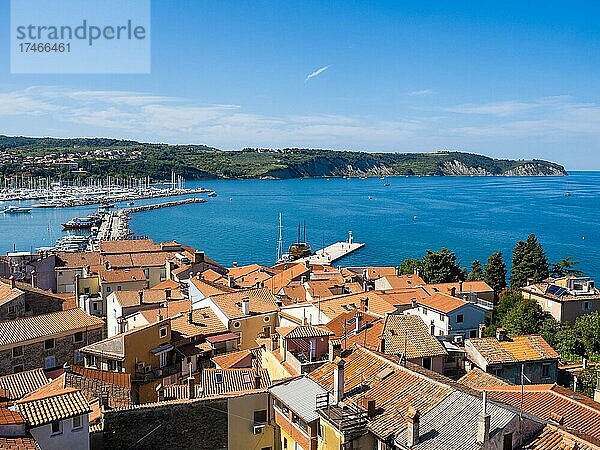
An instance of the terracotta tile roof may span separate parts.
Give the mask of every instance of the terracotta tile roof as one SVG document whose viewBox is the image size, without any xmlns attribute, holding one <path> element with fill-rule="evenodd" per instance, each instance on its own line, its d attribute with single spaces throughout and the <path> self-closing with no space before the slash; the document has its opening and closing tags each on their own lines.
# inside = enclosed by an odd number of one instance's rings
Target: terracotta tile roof
<svg viewBox="0 0 600 450">
<path fill-rule="evenodd" d="M 15 287 L 13 289 L 9 283 L 5 283 L 0 280 L 0 305 L 3 305 L 15 299 L 24 294 L 23 291 Z"/>
<path fill-rule="evenodd" d="M 266 288 L 258 288 L 233 292 L 231 293 L 215 295 L 209 296 L 212 300 L 229 319 L 235 319 L 244 317 L 242 310 L 242 300 L 249 299 L 250 314 L 254 314 L 269 313 L 278 311 L 278 307 L 274 295 Z"/>
<path fill-rule="evenodd" d="M 101 264 L 100 259 L 100 252 L 57 252 L 56 255 L 58 257 L 57 268 L 74 269 L 80 269 L 89 266 L 98 266 Z"/>
<path fill-rule="evenodd" d="M 277 271 L 271 268 L 257 264 L 251 264 L 246 266 L 234 267 L 228 269 L 227 275 L 237 282 L 239 279 L 246 278 L 245 283 L 252 285 L 253 277 L 257 277 L 261 279 L 265 277 L 258 275 L 262 273 L 267 275 L 267 278 L 269 278 L 277 273 Z"/>
<path fill-rule="evenodd" d="M 252 368 L 252 352 L 249 350 L 242 350 L 235 352 L 228 353 L 221 355 L 215 356 L 211 358 L 213 362 L 217 366 L 222 369 L 239 368 Z M 240 363 L 245 363 L 244 365 L 240 365 Z"/>
<path fill-rule="evenodd" d="M 600 446 L 598 441 L 590 442 L 589 438 L 571 433 L 566 430 L 556 426 L 548 424 L 544 428 L 541 433 L 537 435 L 531 440 L 523 446 L 523 450 L 600 450 Z"/>
<path fill-rule="evenodd" d="M 434 293 L 430 296 L 421 298 L 416 300 L 418 304 L 442 313 L 447 314 L 460 308 L 470 303 L 464 300 L 441 293 Z"/>
<path fill-rule="evenodd" d="M 300 325 L 302 326 L 290 327 L 277 327 L 276 330 L 280 335 L 282 337 L 286 339 L 306 338 L 317 337 L 322 337 L 329 336 L 333 335 L 333 332 L 323 327 L 319 327 L 310 325 Z"/>
<path fill-rule="evenodd" d="M 171 279 L 167 279 L 149 289 L 154 290 L 160 290 L 164 291 L 165 289 L 178 290 L 181 288 L 181 283 L 178 282 Z"/>
<path fill-rule="evenodd" d="M 30 437 L 0 437 L 0 450 L 40 450 L 36 443 L 34 439 Z"/>
<path fill-rule="evenodd" d="M 16 411 L 13 411 L 7 408 L 0 408 L 0 425 L 13 425 L 24 424 L 25 420 L 22 414 Z"/>
<path fill-rule="evenodd" d="M 237 290 L 228 286 L 205 280 L 194 277 L 195 278 L 190 278 L 190 282 L 205 296 L 208 296 L 220 294 L 234 292 Z"/>
<path fill-rule="evenodd" d="M 88 402 L 80 390 L 69 388 L 37 395 L 33 393 L 25 399 L 25 398 L 16 402 L 16 408 L 23 415 L 30 426 L 35 427 L 49 423 L 55 420 L 60 420 L 72 417 L 78 415 L 87 414 L 91 411 Z"/>
<path fill-rule="evenodd" d="M 100 253 L 105 254 L 133 253 L 140 252 L 156 252 L 161 251 L 161 246 L 152 242 L 154 241 L 147 239 L 135 239 L 131 240 L 126 240 L 104 241 L 100 241 Z"/>
<path fill-rule="evenodd" d="M 530 361 L 559 359 L 559 355 L 540 335 L 508 336 L 504 341 L 499 341 L 494 337 L 472 338 L 467 340 L 472 347 L 485 359 L 488 364 L 493 364 L 512 363 Z"/>
<path fill-rule="evenodd" d="M 544 282 L 523 287 L 522 291 L 526 293 L 530 293 L 550 299 L 554 301 L 561 302 L 590 300 L 600 300 L 600 290 L 596 288 L 591 293 L 579 293 L 575 295 L 565 289 L 559 289 L 563 287 L 549 282 Z M 557 295 L 552 291 L 561 293 Z"/>
<path fill-rule="evenodd" d="M 282 287 L 287 285 L 292 281 L 304 276 L 308 277 L 310 273 L 310 269 L 306 265 L 302 263 L 298 263 L 283 271 L 275 275 L 264 284 L 269 287 L 273 293 L 277 293 Z"/>
<path fill-rule="evenodd" d="M 431 295 L 422 287 L 413 288 L 399 289 L 377 291 L 379 295 L 391 304 L 402 307 L 411 306 L 414 299 L 417 302 Z"/>
<path fill-rule="evenodd" d="M 366 324 L 374 322 L 380 319 L 380 317 L 366 312 L 353 309 L 353 310 L 345 312 L 337 316 L 325 325 L 329 330 L 331 330 L 336 338 L 341 338 L 342 336 L 352 334 L 356 329 L 356 325 L 355 318 L 357 314 L 361 315 L 361 324 Z"/>
<path fill-rule="evenodd" d="M 171 329 L 173 333 L 177 333 L 182 338 L 190 338 L 198 336 L 208 336 L 223 333 L 228 331 L 228 329 L 215 314 L 212 309 L 208 307 L 194 309 L 192 312 L 191 324 L 190 322 L 189 311 L 184 312 L 172 318 L 171 323 Z"/>
<path fill-rule="evenodd" d="M 375 291 L 369 291 L 356 294 L 349 294 L 332 297 L 324 300 L 316 299 L 312 301 L 312 305 L 319 305 L 322 311 L 326 316 L 331 318 L 339 316 L 341 314 L 361 307 L 361 301 L 367 300 L 368 306 L 367 312 L 384 317 L 385 313 L 393 313 L 397 309 Z"/>
<path fill-rule="evenodd" d="M 376 407 L 381 411 L 369 423 L 368 428 L 378 436 L 385 439 L 397 432 L 399 428 L 404 428 L 407 409 L 412 406 L 424 414 L 438 404 L 455 390 L 449 384 L 445 384 L 414 370 L 416 366 L 409 363 L 401 366 L 373 352 L 358 346 L 349 356 L 345 357 L 344 380 L 345 402 L 359 404 L 363 395 L 376 401 Z M 329 362 L 310 373 L 309 377 L 332 393 L 333 387 L 334 363 Z M 440 379 L 452 381 L 439 376 Z"/>
<path fill-rule="evenodd" d="M 203 397 L 209 397 L 220 396 L 267 390 L 271 386 L 271 381 L 267 369 L 250 369 L 244 368 L 242 369 L 204 369 L 202 372 L 202 377 Z M 256 389 L 255 384 L 255 374 L 260 375 L 260 387 Z"/>
<path fill-rule="evenodd" d="M 383 333 L 384 322 L 384 318 L 379 318 L 362 327 L 359 333 L 351 334 L 344 339 L 339 339 L 342 349 L 352 348 L 356 344 L 362 346 L 370 350 L 379 351 L 381 343 L 381 337 Z"/>
<path fill-rule="evenodd" d="M 493 289 L 484 281 L 466 281 L 462 282 L 443 283 L 437 284 L 428 284 L 424 287 L 433 294 L 435 292 L 439 292 L 449 294 L 453 291 L 451 290 L 454 289 L 456 293 L 463 292 L 472 292 L 476 293 L 489 292 L 493 292 Z"/>
<path fill-rule="evenodd" d="M 385 276 L 385 279 L 391 287 L 393 289 L 403 289 L 410 288 L 421 285 L 425 285 L 425 281 L 422 278 L 415 274 L 403 275 L 398 276 L 394 274 L 395 275 Z"/>
<path fill-rule="evenodd" d="M 184 300 L 172 300 L 163 304 L 164 303 L 157 304 L 157 306 L 149 309 L 143 309 L 127 317 L 131 317 L 135 314 L 139 314 L 145 318 L 148 323 L 154 323 L 158 321 L 158 317 L 159 313 L 162 317 L 171 318 L 188 311 L 192 308 L 190 299 L 186 299 Z"/>
<path fill-rule="evenodd" d="M 340 283 L 335 280 L 317 280 L 313 281 L 306 282 L 306 289 L 313 299 L 318 298 L 325 299 L 337 295 L 342 295 L 348 293 L 344 289 L 344 282 Z M 360 289 L 359 292 L 363 292 L 363 289 Z"/>
<path fill-rule="evenodd" d="M 87 328 L 89 329 L 102 328 L 105 322 L 99 318 L 89 315 L 79 308 L 69 310 L 53 312 L 46 314 L 17 319 L 0 323 L 0 346 L 10 346 L 32 340 L 49 338 L 62 333 L 73 333 Z"/>
<path fill-rule="evenodd" d="M 383 335 L 385 341 L 384 352 L 387 354 L 405 354 L 408 359 L 439 356 L 446 356 L 447 352 L 438 339 L 430 335 L 428 327 L 419 316 L 413 315 L 388 315 L 385 320 Z"/>
<path fill-rule="evenodd" d="M 21 398 L 25 395 L 38 389 L 49 382 L 42 368 L 7 375 L 0 377 L 0 389 L 6 391 L 10 400 L 16 400 Z"/>
<path fill-rule="evenodd" d="M 98 272 L 102 282 L 109 283 L 122 283 L 134 281 L 146 281 L 146 277 L 143 270 L 140 268 L 123 269 L 107 270 L 103 268 Z"/>
<path fill-rule="evenodd" d="M 293 303 L 306 301 L 306 296 L 307 294 L 304 285 L 299 281 L 295 281 L 297 282 L 292 282 L 282 288 L 282 289 L 278 294 L 283 293 L 281 294 L 285 296 L 290 299 Z"/>
<path fill-rule="evenodd" d="M 124 254 L 104 255 L 102 257 L 102 261 L 103 265 L 108 264 L 108 268 L 113 269 L 117 269 L 130 268 L 135 267 L 130 253 L 125 253 Z"/>
<path fill-rule="evenodd" d="M 112 372 L 88 368 L 84 368 L 79 366 L 71 366 L 70 371 L 79 376 L 91 379 L 102 381 L 106 383 L 115 385 L 127 388 L 131 388 L 131 375 L 123 372 Z"/>
<path fill-rule="evenodd" d="M 173 258 L 176 252 L 154 252 L 152 253 L 134 253 L 130 256 L 133 262 L 133 267 L 164 267 L 167 261 Z"/>
<path fill-rule="evenodd" d="M 512 384 L 505 380 L 495 376 L 480 369 L 476 367 L 469 372 L 460 378 L 458 382 L 467 386 L 474 389 L 487 387 L 492 386 L 508 386 Z"/>
<path fill-rule="evenodd" d="M 343 274 L 348 277 L 354 277 L 358 276 L 362 279 L 364 271 L 367 270 L 367 277 L 371 280 L 375 280 L 383 277 L 392 276 L 396 276 L 397 271 L 395 267 L 387 266 L 369 266 L 367 267 L 350 267 L 342 269 Z"/>
<path fill-rule="evenodd" d="M 489 397 L 497 401 L 511 405 L 516 408 L 521 408 L 525 411 L 544 420 L 551 420 L 553 414 L 563 417 L 563 424 L 567 429 L 590 436 L 596 439 L 600 439 L 600 404 L 580 394 L 554 384 L 543 385 L 507 386 L 485 387 Z"/>
<path fill-rule="evenodd" d="M 227 279 L 226 277 L 212 269 L 208 269 L 202 272 L 201 271 L 201 276 L 205 281 L 214 282 L 225 282 L 226 284 Z"/>
<path fill-rule="evenodd" d="M 124 308 L 136 306 L 141 304 L 156 303 L 162 303 L 168 301 L 164 290 L 145 289 L 143 290 L 128 290 L 114 291 L 113 293 L 118 303 Z M 183 295 L 178 291 L 171 291 L 171 298 L 174 300 L 183 299 Z M 140 303 L 140 293 L 142 293 L 142 303 Z"/>
</svg>

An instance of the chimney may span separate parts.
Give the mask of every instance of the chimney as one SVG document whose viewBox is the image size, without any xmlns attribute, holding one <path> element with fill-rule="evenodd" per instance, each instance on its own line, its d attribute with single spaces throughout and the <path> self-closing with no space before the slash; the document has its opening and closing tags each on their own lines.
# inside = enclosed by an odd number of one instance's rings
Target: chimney
<svg viewBox="0 0 600 450">
<path fill-rule="evenodd" d="M 497 328 L 496 331 L 496 339 L 501 342 L 502 340 L 503 342 L 506 338 L 506 333 L 505 329 L 501 328 Z"/>
<path fill-rule="evenodd" d="M 33 288 L 37 288 L 37 273 L 34 269 L 31 273 L 31 284 Z"/>
<path fill-rule="evenodd" d="M 557 426 L 562 426 L 564 423 L 564 417 L 554 412 L 551 412 L 549 418 L 549 422 L 552 423 Z"/>
<path fill-rule="evenodd" d="M 486 325 L 484 324 L 479 324 L 478 331 L 478 336 L 479 338 L 483 338 L 484 337 L 484 333 L 486 328 Z"/>
<path fill-rule="evenodd" d="M 187 379 L 188 397 L 190 399 L 194 399 L 195 397 L 195 379 L 194 377 L 190 375 Z"/>
<path fill-rule="evenodd" d="M 417 306 L 417 300 L 416 298 L 412 298 L 411 301 L 411 306 L 412 308 L 416 308 Z"/>
<path fill-rule="evenodd" d="M 160 308 L 157 313 L 157 322 L 161 322 L 163 320 L 163 316 L 160 310 Z"/>
<path fill-rule="evenodd" d="M 364 282 L 368 281 L 368 271 L 367 269 L 363 269 L 362 275 L 363 279 Z"/>
<path fill-rule="evenodd" d="M 162 384 L 160 382 L 156 387 L 155 389 L 157 393 L 157 401 L 159 402 L 164 401 L 164 388 Z"/>
<path fill-rule="evenodd" d="M 229 274 L 227 278 L 228 286 L 228 287 L 232 288 L 234 284 L 233 279 Z"/>
<path fill-rule="evenodd" d="M 396 266 L 395 269 L 396 276 L 400 276 L 401 275 L 400 271 L 400 267 L 398 266 Z"/>
<path fill-rule="evenodd" d="M 344 396 L 344 368 L 345 362 L 341 357 L 337 357 L 333 362 L 335 364 L 334 371 L 334 384 L 333 388 L 334 390 L 333 394 L 334 398 L 334 405 L 338 404 L 343 400 Z"/>
<path fill-rule="evenodd" d="M 139 291 L 138 294 L 139 300 L 139 304 L 142 305 L 143 303 L 143 291 Z"/>
<path fill-rule="evenodd" d="M 380 352 L 384 354 L 385 354 L 385 339 L 383 335 L 381 336 L 380 345 Z"/>
<path fill-rule="evenodd" d="M 188 316 L 188 323 L 193 324 L 193 310 L 189 310 L 187 314 Z"/>
<path fill-rule="evenodd" d="M 359 333 L 362 326 L 363 319 L 362 314 L 362 312 L 358 311 L 355 315 L 355 333 L 357 334 Z"/>
<path fill-rule="evenodd" d="M 237 261 L 233 261 L 233 267 L 238 267 L 238 262 Z"/>
<path fill-rule="evenodd" d="M 368 297 L 363 298 L 365 299 L 361 299 L 360 304 L 360 309 L 365 312 L 368 311 L 369 304 L 369 300 Z"/>
<path fill-rule="evenodd" d="M 451 287 L 450 291 L 450 295 L 453 297 L 456 297 L 456 289 L 455 287 Z"/>
<path fill-rule="evenodd" d="M 196 263 L 196 264 L 204 262 L 205 256 L 204 252 L 202 251 L 196 251 L 194 254 L 194 263 Z"/>
<path fill-rule="evenodd" d="M 368 399 L 367 402 L 367 408 L 368 416 L 369 418 L 373 418 L 376 414 L 376 400 L 374 399 Z"/>
<path fill-rule="evenodd" d="M 109 395 L 107 387 L 103 387 L 100 394 L 100 404 L 101 408 L 105 411 L 109 409 Z"/>
<path fill-rule="evenodd" d="M 486 443 L 489 441 L 490 433 L 490 427 L 491 417 L 487 410 L 487 393 L 484 389 L 482 397 L 482 409 L 480 414 L 478 418 L 477 439 L 477 443 L 481 445 Z"/>
<path fill-rule="evenodd" d="M 338 357 L 340 357 L 341 353 L 341 344 L 339 343 L 334 343 L 331 341 L 329 341 L 329 361 L 332 362 Z"/>
<path fill-rule="evenodd" d="M 419 436 L 420 414 L 418 410 L 411 406 L 407 409 L 407 443 L 408 447 L 413 447 L 419 443 Z"/>
<path fill-rule="evenodd" d="M 15 277 L 11 275 L 9 279 L 10 280 L 10 284 L 11 288 L 15 288 L 16 286 L 16 284 Z"/>
<path fill-rule="evenodd" d="M 165 288 L 165 297 L 167 300 L 171 299 L 172 293 L 171 289 L 167 288 L 166 290 Z"/>
<path fill-rule="evenodd" d="M 261 378 L 260 374 L 256 373 L 254 376 L 254 388 L 256 389 L 260 389 L 261 387 Z"/>
<path fill-rule="evenodd" d="M 249 298 L 244 298 L 241 303 L 242 305 L 242 311 L 245 316 L 246 314 L 246 316 L 250 314 L 250 311 Z"/>
<path fill-rule="evenodd" d="M 363 282 L 363 292 L 367 292 L 368 290 L 368 285 L 366 280 L 364 281 Z"/>
<path fill-rule="evenodd" d="M 600 402 L 600 373 L 596 372 L 597 381 L 596 386 L 594 390 L 594 401 L 599 402 Z"/>
</svg>

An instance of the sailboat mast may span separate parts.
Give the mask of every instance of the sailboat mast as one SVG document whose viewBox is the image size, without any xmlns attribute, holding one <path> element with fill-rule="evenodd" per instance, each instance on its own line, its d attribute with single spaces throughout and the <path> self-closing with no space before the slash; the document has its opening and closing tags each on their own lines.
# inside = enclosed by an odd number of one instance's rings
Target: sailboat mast
<svg viewBox="0 0 600 450">
<path fill-rule="evenodd" d="M 283 248 L 282 227 L 282 214 L 280 211 L 279 216 L 279 234 L 277 250 L 277 261 L 280 261 L 281 258 L 283 253 Z"/>
</svg>

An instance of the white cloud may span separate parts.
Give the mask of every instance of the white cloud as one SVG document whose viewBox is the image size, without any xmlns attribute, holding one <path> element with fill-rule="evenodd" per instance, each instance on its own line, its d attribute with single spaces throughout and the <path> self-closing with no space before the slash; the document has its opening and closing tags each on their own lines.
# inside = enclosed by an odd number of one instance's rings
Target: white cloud
<svg viewBox="0 0 600 450">
<path fill-rule="evenodd" d="M 326 66 L 324 66 L 308 74 L 305 79 L 305 82 L 321 74 L 327 70 L 328 70 L 330 66 L 328 65 Z"/>
<path fill-rule="evenodd" d="M 465 114 L 472 114 L 489 115 L 501 117 L 511 116 L 529 111 L 539 106 L 535 103 L 529 103 L 517 101 L 503 101 L 501 102 L 494 102 L 482 104 L 465 104 L 448 107 L 440 108 L 442 111 L 447 112 Z"/>
<path fill-rule="evenodd" d="M 411 96 L 415 97 L 416 96 L 427 96 L 432 95 L 436 92 L 430 89 L 424 89 L 422 90 L 418 90 L 409 92 L 408 95 Z"/>
</svg>

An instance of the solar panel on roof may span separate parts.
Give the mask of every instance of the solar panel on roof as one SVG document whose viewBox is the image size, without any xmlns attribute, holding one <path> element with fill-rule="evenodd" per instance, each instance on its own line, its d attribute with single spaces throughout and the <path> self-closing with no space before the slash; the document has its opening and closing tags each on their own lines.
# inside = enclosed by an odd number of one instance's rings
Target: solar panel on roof
<svg viewBox="0 0 600 450">
<path fill-rule="evenodd" d="M 566 289 L 563 287 L 555 285 L 550 285 L 547 290 L 547 293 L 557 296 L 559 296 L 566 292 Z"/>
</svg>

